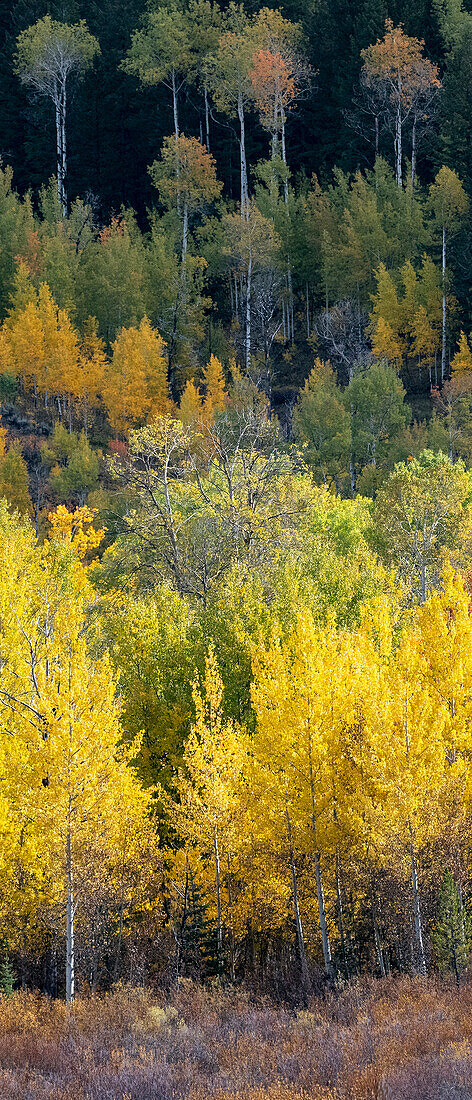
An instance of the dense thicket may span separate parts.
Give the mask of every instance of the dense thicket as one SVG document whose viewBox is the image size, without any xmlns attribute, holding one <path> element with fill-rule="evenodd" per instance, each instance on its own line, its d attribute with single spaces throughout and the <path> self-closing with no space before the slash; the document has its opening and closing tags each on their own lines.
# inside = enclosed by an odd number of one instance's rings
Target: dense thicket
<svg viewBox="0 0 472 1100">
<path fill-rule="evenodd" d="M 470 205 L 472 181 L 468 75 L 472 57 L 472 15 L 460 0 L 405 5 L 375 0 L 269 6 L 170 1 L 148 5 L 15 5 L 1 59 L 3 161 L 0 173 L 0 549 L 0 716 L 0 919 L 3 989 L 20 980 L 73 999 L 77 981 L 96 989 L 122 978 L 220 977 L 307 1000 L 314 986 L 369 971 L 452 972 L 459 983 L 470 957 L 472 448 Z"/>
</svg>

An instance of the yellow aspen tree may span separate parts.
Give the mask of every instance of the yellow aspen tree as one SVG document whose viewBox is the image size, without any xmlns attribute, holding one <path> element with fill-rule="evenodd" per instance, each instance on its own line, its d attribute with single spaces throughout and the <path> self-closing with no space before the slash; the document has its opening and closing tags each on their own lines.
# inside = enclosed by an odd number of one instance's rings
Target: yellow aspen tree
<svg viewBox="0 0 472 1100">
<path fill-rule="evenodd" d="M 247 763 L 248 743 L 246 733 L 234 723 L 224 717 L 222 682 L 213 648 L 211 646 L 205 662 L 205 670 L 202 683 L 195 681 L 193 693 L 195 720 L 185 747 L 182 766 L 178 772 L 176 784 L 178 798 L 175 803 L 162 794 L 173 824 L 179 836 L 204 862 L 212 867 L 213 889 L 216 907 L 217 951 L 219 973 L 224 969 L 224 932 L 225 928 L 223 895 L 225 879 L 228 884 L 237 845 L 240 796 Z M 228 896 L 229 915 L 231 919 L 231 903 Z"/>
<path fill-rule="evenodd" d="M 208 363 L 203 369 L 203 382 L 205 389 L 205 395 L 203 407 L 204 419 L 209 426 L 213 421 L 215 414 L 224 410 L 227 398 L 223 368 L 221 362 L 216 356 L 212 354 Z"/>
<path fill-rule="evenodd" d="M 426 840 L 434 836 L 438 821 L 440 800 L 444 782 L 445 736 L 445 708 L 437 705 L 437 701 L 425 687 L 425 658 L 415 623 L 404 630 L 390 672 L 391 722 L 389 744 L 387 749 L 390 787 L 389 796 L 386 801 L 387 812 L 391 817 L 393 831 L 408 854 L 416 945 L 417 968 L 420 974 L 426 974 L 427 967 L 421 904 L 420 876 L 418 866 L 418 852 Z"/>
<path fill-rule="evenodd" d="M 370 316 L 369 332 L 371 337 L 372 347 L 375 356 L 380 359 L 385 358 L 400 366 L 405 354 L 405 345 L 401 334 L 402 312 L 397 290 L 391 275 L 387 270 L 384 264 L 380 264 L 377 274 L 377 288 L 372 300 L 373 306 Z"/>
<path fill-rule="evenodd" d="M 124 748 L 114 681 L 107 654 L 99 658 L 89 652 L 86 631 L 86 598 L 90 591 L 82 576 L 83 570 L 70 542 L 53 538 L 46 546 L 42 559 L 42 575 L 33 599 L 22 615 L 16 645 L 11 646 L 6 670 L 7 676 L 12 659 L 19 670 L 2 695 L 4 714 L 10 712 L 9 724 L 15 743 L 21 747 L 21 786 L 11 768 L 11 798 L 16 798 L 23 819 L 32 821 L 40 868 L 53 898 L 65 908 L 66 1000 L 71 1003 L 75 994 L 75 937 L 76 915 L 84 896 L 93 889 L 93 862 L 119 866 L 116 849 L 121 837 L 123 806 L 132 807 L 136 829 L 146 820 L 151 792 L 142 792 L 128 764 L 139 748 L 138 740 Z"/>
<path fill-rule="evenodd" d="M 330 631 L 323 635 L 319 634 L 309 614 L 300 617 L 296 628 L 285 644 L 278 636 L 267 650 L 259 647 L 254 653 L 253 662 L 254 681 L 251 694 L 257 720 L 255 751 L 262 759 L 270 760 L 280 776 L 299 792 L 297 800 L 303 808 L 304 831 L 310 836 L 309 849 L 314 863 L 321 939 L 326 973 L 330 976 L 334 974 L 326 912 L 323 879 L 322 857 L 332 759 L 330 752 L 330 733 L 332 726 L 330 673 L 336 663 L 331 659 L 333 642 Z M 293 830 L 286 801 L 285 810 L 293 884 L 295 917 L 300 955 L 303 969 L 304 944 L 297 904 L 293 851 Z"/>
<path fill-rule="evenodd" d="M 170 411 L 166 361 L 164 357 L 164 342 L 145 316 L 138 327 L 123 328 L 112 345 L 112 359 L 103 382 L 103 397 L 113 431 L 123 435 L 134 425 L 145 422 Z"/>
<path fill-rule="evenodd" d="M 86 322 L 84 334 L 80 346 L 76 384 L 71 393 L 81 412 L 86 438 L 88 435 L 90 411 L 98 406 L 103 387 L 108 361 L 105 347 L 105 343 L 98 333 L 98 324 L 95 318 L 89 317 Z"/>
<path fill-rule="evenodd" d="M 472 352 L 469 341 L 463 330 L 460 334 L 458 349 L 451 362 L 451 379 L 468 377 L 472 378 Z"/>
<path fill-rule="evenodd" d="M 450 564 L 446 563 L 443 573 L 441 588 L 432 592 L 425 604 L 418 612 L 418 624 L 425 664 L 425 689 L 429 692 L 439 708 L 445 708 L 445 737 L 447 758 L 450 768 L 461 761 L 468 761 L 472 746 L 470 727 L 472 716 L 472 621 L 469 594 L 465 586 L 463 577 L 455 572 Z"/>
<path fill-rule="evenodd" d="M 43 395 L 47 407 L 50 396 L 57 397 L 60 416 L 64 411 L 62 397 L 73 392 L 77 374 L 79 353 L 78 336 L 66 311 L 58 308 L 47 285 L 42 283 L 34 299 L 20 312 L 14 311 L 7 323 L 7 331 L 14 370 L 28 388 L 33 387 L 35 394 Z"/>
<path fill-rule="evenodd" d="M 179 418 L 186 427 L 195 427 L 201 419 L 203 406 L 202 399 L 193 379 L 187 381 L 180 400 L 179 407 Z"/>
</svg>

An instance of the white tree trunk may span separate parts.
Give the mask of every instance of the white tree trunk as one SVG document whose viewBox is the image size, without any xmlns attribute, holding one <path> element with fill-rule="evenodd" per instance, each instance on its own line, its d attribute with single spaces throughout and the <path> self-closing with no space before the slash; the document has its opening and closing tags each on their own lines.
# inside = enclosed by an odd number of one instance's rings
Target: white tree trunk
<svg viewBox="0 0 472 1100">
<path fill-rule="evenodd" d="M 67 163 L 66 134 L 66 90 L 65 84 L 60 88 L 58 88 L 54 100 L 56 116 L 56 143 L 57 165 L 57 177 L 58 197 L 62 210 L 63 218 L 67 217 L 67 200 L 66 185 Z"/>
<path fill-rule="evenodd" d="M 418 961 L 418 968 L 419 972 L 422 976 L 426 976 L 426 962 L 423 938 L 421 912 L 416 857 L 411 824 L 409 821 L 410 843 L 410 853 L 411 873 L 413 900 L 413 911 L 417 949 Z"/>
<path fill-rule="evenodd" d="M 249 373 L 251 356 L 251 306 L 252 284 L 252 266 L 253 262 L 252 251 L 252 245 L 250 242 L 249 247 L 248 265 L 246 289 L 246 326 L 245 353 L 246 371 Z"/>
<path fill-rule="evenodd" d="M 176 74 L 174 68 L 172 71 L 172 87 L 173 107 L 174 133 L 177 141 L 179 137 L 178 105 L 178 96 L 176 80 Z"/>
<path fill-rule="evenodd" d="M 286 805 L 285 812 L 287 827 L 287 835 L 289 843 L 289 848 L 290 864 L 292 883 L 292 892 L 295 924 L 296 928 L 297 942 L 303 985 L 307 991 L 310 985 L 303 931 L 299 905 L 297 879 L 294 857 L 291 821 Z"/>
<path fill-rule="evenodd" d="M 397 110 L 396 118 L 395 135 L 396 172 L 396 181 L 398 186 L 402 188 L 402 131 L 401 108 L 399 103 Z"/>
<path fill-rule="evenodd" d="M 240 125 L 240 172 L 241 204 L 241 217 L 249 218 L 249 203 L 248 184 L 246 155 L 245 138 L 245 121 L 243 100 L 241 93 L 238 98 L 238 117 Z"/>
<path fill-rule="evenodd" d="M 222 973 L 223 969 L 223 943 L 222 920 L 221 893 L 220 866 L 220 861 L 217 829 L 215 825 L 214 832 L 214 850 L 215 872 L 216 895 L 217 905 L 217 951 L 218 973 Z"/>
<path fill-rule="evenodd" d="M 70 1004 L 74 1001 L 75 995 L 75 954 L 74 931 L 74 892 L 73 869 L 70 831 L 67 837 L 66 859 L 67 865 L 66 871 L 67 877 L 66 918 L 66 1003 Z"/>
<path fill-rule="evenodd" d="M 412 146 L 411 169 L 411 173 L 412 191 L 415 188 L 416 176 L 417 142 L 416 140 L 417 128 L 417 118 L 416 113 L 414 115 L 412 131 Z"/>
<path fill-rule="evenodd" d="M 319 916 L 319 920 L 325 971 L 330 978 L 334 976 L 329 936 L 327 924 L 322 876 L 320 852 L 318 848 L 316 803 L 313 772 L 311 734 L 309 734 L 309 743 L 308 747 L 309 757 L 310 790 L 311 804 L 311 818 L 313 842 L 314 846 L 315 875 Z"/>
<path fill-rule="evenodd" d="M 208 89 L 205 83 L 204 88 L 205 119 L 206 137 L 206 147 L 208 152 L 210 152 L 210 137 L 209 114 L 209 110 Z"/>
</svg>

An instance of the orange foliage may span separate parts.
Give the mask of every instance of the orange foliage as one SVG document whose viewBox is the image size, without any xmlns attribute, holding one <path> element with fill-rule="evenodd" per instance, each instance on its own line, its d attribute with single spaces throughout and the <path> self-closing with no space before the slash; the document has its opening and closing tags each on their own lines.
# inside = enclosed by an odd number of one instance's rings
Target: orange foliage
<svg viewBox="0 0 472 1100">
<path fill-rule="evenodd" d="M 401 25 L 394 27 L 392 20 L 386 19 L 386 32 L 384 37 L 362 51 L 367 79 L 384 80 L 395 99 L 399 99 L 403 107 L 409 109 L 415 97 L 425 86 L 440 87 L 439 72 L 437 66 L 424 56 L 424 40 L 406 35 Z"/>
<path fill-rule="evenodd" d="M 298 91 L 297 83 L 289 65 L 279 51 L 261 50 L 255 52 L 253 59 L 253 66 L 250 76 L 256 107 L 260 113 L 263 124 L 269 129 L 273 128 L 277 110 L 286 110 L 296 98 Z"/>
</svg>

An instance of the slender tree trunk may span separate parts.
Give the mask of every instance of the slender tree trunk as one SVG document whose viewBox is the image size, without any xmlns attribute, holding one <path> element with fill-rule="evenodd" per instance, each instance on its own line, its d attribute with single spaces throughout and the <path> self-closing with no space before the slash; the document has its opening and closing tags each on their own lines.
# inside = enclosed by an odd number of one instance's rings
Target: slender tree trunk
<svg viewBox="0 0 472 1100">
<path fill-rule="evenodd" d="M 73 868 L 71 844 L 71 836 L 70 829 L 67 836 L 66 849 L 66 858 L 67 866 L 66 868 L 67 880 L 66 913 L 66 1003 L 70 1004 L 74 1001 L 75 993 L 75 956 L 74 933 L 74 895 Z"/>
<path fill-rule="evenodd" d="M 66 93 L 65 84 L 60 88 L 58 88 L 54 99 L 56 116 L 56 142 L 57 164 L 57 178 L 58 196 L 64 219 L 67 215 L 66 173 L 67 167 L 66 134 Z"/>
<path fill-rule="evenodd" d="M 317 897 L 322 944 L 325 969 L 328 976 L 334 978 L 334 970 L 332 962 L 331 949 L 327 924 L 324 894 L 322 878 L 321 863 L 320 852 L 315 852 L 315 876 L 317 892 Z"/>
<path fill-rule="evenodd" d="M 218 972 L 220 975 L 223 971 L 223 944 L 222 921 L 221 890 L 220 865 L 220 861 L 217 829 L 215 825 L 214 830 L 214 850 L 215 872 L 217 911 L 217 956 Z"/>
<path fill-rule="evenodd" d="M 410 852 L 411 874 L 413 901 L 413 911 L 418 961 L 418 968 L 419 972 L 422 976 L 426 976 L 426 962 L 423 938 L 421 913 L 417 866 L 411 823 L 409 820 L 408 824 L 410 837 Z"/>
<path fill-rule="evenodd" d="M 178 95 L 176 77 L 176 73 L 173 68 L 171 76 L 172 86 L 173 108 L 174 129 L 174 133 L 176 141 L 178 140 L 179 136 L 178 103 Z"/>
<path fill-rule="evenodd" d="M 292 825 L 286 804 L 285 811 L 289 848 L 290 866 L 292 882 L 292 886 L 293 904 L 298 950 L 304 988 L 308 991 L 310 984 L 306 955 L 302 923 L 299 906 L 297 879 L 293 848 Z"/>
<path fill-rule="evenodd" d="M 306 286 L 306 325 L 307 339 L 310 335 L 310 314 L 309 291 L 309 286 L 307 281 Z"/>
<path fill-rule="evenodd" d="M 371 899 L 372 921 L 373 924 L 374 940 L 377 958 L 382 979 L 386 976 L 386 972 L 384 962 L 380 937 L 377 919 L 376 902 L 374 889 L 372 880 L 370 885 Z"/>
<path fill-rule="evenodd" d="M 401 109 L 400 103 L 397 109 L 395 131 L 395 143 L 396 165 L 396 181 L 398 186 L 402 188 L 402 132 Z"/>
<path fill-rule="evenodd" d="M 228 897 L 230 920 L 230 942 L 231 956 L 230 960 L 231 980 L 233 983 L 235 980 L 235 946 L 234 925 L 233 902 L 231 886 L 231 869 L 229 853 L 227 857 L 228 881 Z"/>
<path fill-rule="evenodd" d="M 377 114 L 375 117 L 375 161 L 377 161 L 379 154 L 379 120 Z"/>
<path fill-rule="evenodd" d="M 207 151 L 210 152 L 210 132 L 209 111 L 209 107 L 208 90 L 206 84 L 204 86 L 204 94 L 205 116 L 206 145 Z"/>
<path fill-rule="evenodd" d="M 252 265 L 253 261 L 252 254 L 252 244 L 249 245 L 248 267 L 246 289 L 246 345 L 245 350 L 246 372 L 249 372 L 251 356 L 251 306 L 252 284 Z"/>
<path fill-rule="evenodd" d="M 66 187 L 67 173 L 67 159 L 66 136 L 66 111 L 67 107 L 66 92 L 66 86 L 64 83 L 63 96 L 63 102 L 61 120 L 61 143 L 62 165 L 62 200 L 64 217 L 67 217 L 67 191 Z"/>
<path fill-rule="evenodd" d="M 417 130 L 417 117 L 415 112 L 413 120 L 412 135 L 412 146 L 411 169 L 411 175 L 412 191 L 415 187 L 416 177 L 417 142 L 416 140 Z"/>
<path fill-rule="evenodd" d="M 325 903 L 322 876 L 320 852 L 318 848 L 316 804 L 313 771 L 311 737 L 310 733 L 308 746 L 309 754 L 310 792 L 311 802 L 311 820 L 314 851 L 315 875 L 319 916 L 319 921 L 325 970 L 330 978 L 334 977 L 330 943 L 326 917 Z"/>
<path fill-rule="evenodd" d="M 339 849 L 336 845 L 335 861 L 336 871 L 336 890 L 338 918 L 338 927 L 339 931 L 341 948 L 344 966 L 345 976 L 349 981 L 350 975 L 346 944 L 346 939 L 344 927 L 344 922 L 341 879 L 341 870 Z"/>
<path fill-rule="evenodd" d="M 240 186 L 241 190 L 241 217 L 249 217 L 249 205 L 248 184 L 246 155 L 245 136 L 245 121 L 243 100 L 241 93 L 238 98 L 238 115 L 240 126 L 240 170 L 241 182 Z"/>
<path fill-rule="evenodd" d="M 281 146 L 282 158 L 285 168 L 287 168 L 286 147 L 286 142 L 285 119 L 283 112 L 282 114 L 281 139 Z M 285 175 L 284 180 L 284 200 L 287 205 L 288 202 L 289 193 L 288 188 L 288 180 Z"/>
<path fill-rule="evenodd" d="M 443 224 L 442 235 L 442 336 L 441 359 L 441 383 L 444 382 L 446 366 L 446 228 Z"/>
<path fill-rule="evenodd" d="M 184 205 L 183 216 L 182 250 L 181 258 L 182 268 L 182 278 L 185 277 L 184 267 L 186 258 L 188 243 L 188 203 L 185 201 Z"/>
</svg>

